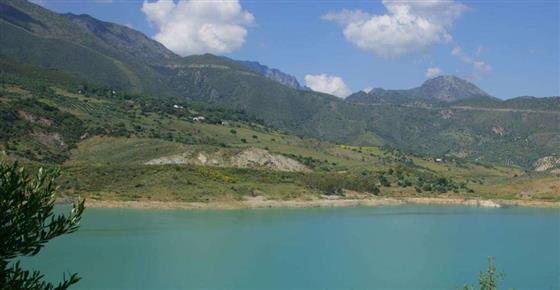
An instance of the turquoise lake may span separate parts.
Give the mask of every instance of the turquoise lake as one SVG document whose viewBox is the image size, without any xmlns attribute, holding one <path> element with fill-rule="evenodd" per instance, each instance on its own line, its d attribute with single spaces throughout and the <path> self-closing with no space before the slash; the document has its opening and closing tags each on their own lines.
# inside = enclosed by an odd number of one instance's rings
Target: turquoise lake
<svg viewBox="0 0 560 290">
<path fill-rule="evenodd" d="M 25 266 L 42 270 L 50 281 L 58 281 L 64 272 L 78 272 L 84 279 L 72 289 L 339 289 L 454 289 L 468 283 L 476 284 L 479 271 L 486 268 L 486 256 L 494 256 L 497 269 L 507 274 L 500 289 L 560 289 L 560 211 L 556 209 L 538 209 L 516 208 L 491 209 L 448 206 L 396 206 L 392 207 L 313 209 L 272 209 L 217 211 L 188 211 L 105 209 L 87 209 L 80 230 L 72 235 L 61 237 L 48 244 L 38 257 L 23 260 Z"/>
</svg>

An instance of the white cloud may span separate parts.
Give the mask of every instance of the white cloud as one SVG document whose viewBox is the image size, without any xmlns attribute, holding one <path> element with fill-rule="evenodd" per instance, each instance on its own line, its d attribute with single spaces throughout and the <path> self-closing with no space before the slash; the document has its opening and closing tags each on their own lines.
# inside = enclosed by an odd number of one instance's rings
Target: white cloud
<svg viewBox="0 0 560 290">
<path fill-rule="evenodd" d="M 142 10 L 148 21 L 154 25 L 158 30 L 154 38 L 171 50 L 183 56 L 192 54 L 211 53 L 225 53 L 230 52 L 242 46 L 247 35 L 247 27 L 255 22 L 252 14 L 242 8 L 238 0 L 228 1 L 212 1 L 180 0 L 176 3 L 172 0 L 159 0 L 155 2 L 144 1 Z"/>
<path fill-rule="evenodd" d="M 347 40 L 360 48 L 371 51 L 378 56 L 388 58 L 395 57 L 405 54 L 423 50 L 435 44 L 452 41 L 452 37 L 449 31 L 455 21 L 468 7 L 453 0 L 429 0 L 425 1 L 413 0 L 408 1 L 390 0 L 383 0 L 383 5 L 387 8 L 387 13 L 382 15 L 375 15 L 359 10 L 343 10 L 339 12 L 322 15 L 323 19 L 340 23 L 344 28 L 343 32 Z"/>
<path fill-rule="evenodd" d="M 483 46 L 478 46 L 477 49 L 476 54 L 477 58 L 479 56 L 487 50 L 487 48 Z"/>
<path fill-rule="evenodd" d="M 468 77 L 471 79 L 478 79 L 484 75 L 488 74 L 492 71 L 492 67 L 488 64 L 481 60 L 473 58 L 469 54 L 465 53 L 461 47 L 457 46 L 452 49 L 451 54 L 460 59 L 464 63 L 472 66 L 473 70 L 472 74 Z"/>
<path fill-rule="evenodd" d="M 437 76 L 441 74 L 442 74 L 442 70 L 438 67 L 431 67 L 427 69 L 425 76 L 429 79 Z"/>
<path fill-rule="evenodd" d="M 307 74 L 304 78 L 307 87 L 308 87 L 315 91 L 321 92 L 334 95 L 343 98 L 349 95 L 351 92 L 346 85 L 342 78 L 325 74 L 313 75 Z"/>
<path fill-rule="evenodd" d="M 458 56 L 461 54 L 462 54 L 462 49 L 459 47 L 457 46 L 453 48 L 451 52 L 453 54 L 451 55 Z"/>
</svg>

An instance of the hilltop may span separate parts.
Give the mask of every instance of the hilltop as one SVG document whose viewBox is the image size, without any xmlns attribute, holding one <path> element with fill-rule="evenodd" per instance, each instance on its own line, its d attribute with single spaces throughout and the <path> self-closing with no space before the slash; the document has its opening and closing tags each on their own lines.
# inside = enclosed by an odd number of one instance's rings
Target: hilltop
<svg viewBox="0 0 560 290">
<path fill-rule="evenodd" d="M 368 92 L 361 91 L 353 94 L 347 97 L 347 101 L 356 103 L 373 104 L 385 103 L 394 104 L 401 104 L 425 102 L 427 104 L 443 105 L 454 102 L 475 99 L 479 100 L 498 101 L 498 99 L 494 98 L 471 82 L 452 75 L 440 76 L 428 80 L 418 87 L 406 90 L 387 90 L 380 88 L 375 88 Z"/>
</svg>

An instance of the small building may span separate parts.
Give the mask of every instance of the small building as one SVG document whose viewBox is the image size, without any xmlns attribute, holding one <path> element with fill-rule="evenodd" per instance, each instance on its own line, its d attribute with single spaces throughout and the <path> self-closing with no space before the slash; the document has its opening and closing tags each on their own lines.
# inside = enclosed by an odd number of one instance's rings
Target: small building
<svg viewBox="0 0 560 290">
<path fill-rule="evenodd" d="M 205 117 L 201 116 L 196 116 L 198 117 L 194 117 L 192 118 L 193 122 L 201 122 L 205 120 Z"/>
<path fill-rule="evenodd" d="M 182 109 L 185 107 L 175 104 L 174 103 L 173 108 L 178 109 Z"/>
<path fill-rule="evenodd" d="M 443 161 L 443 159 L 441 158 L 437 158 L 434 160 L 438 163 L 442 163 Z"/>
</svg>

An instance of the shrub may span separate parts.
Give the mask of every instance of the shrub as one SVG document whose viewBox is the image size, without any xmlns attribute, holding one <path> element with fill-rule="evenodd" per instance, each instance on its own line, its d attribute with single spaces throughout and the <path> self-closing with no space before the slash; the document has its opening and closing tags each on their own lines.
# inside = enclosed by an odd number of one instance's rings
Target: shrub
<svg viewBox="0 0 560 290">
<path fill-rule="evenodd" d="M 505 275 L 504 273 L 498 272 L 493 262 L 493 257 L 488 257 L 488 266 L 485 272 L 480 271 L 479 278 L 479 284 L 480 290 L 497 290 L 498 282 L 504 279 Z M 462 290 L 475 290 L 474 286 L 470 285 L 467 285 L 462 288 Z"/>
<path fill-rule="evenodd" d="M 303 179 L 305 185 L 310 188 L 321 192 L 328 195 L 336 195 L 341 194 L 343 189 L 345 189 L 362 192 L 367 192 L 373 194 L 378 194 L 380 191 L 377 185 L 377 179 L 371 176 L 355 175 L 346 175 L 335 173 L 315 173 L 311 174 L 306 174 Z"/>
</svg>

